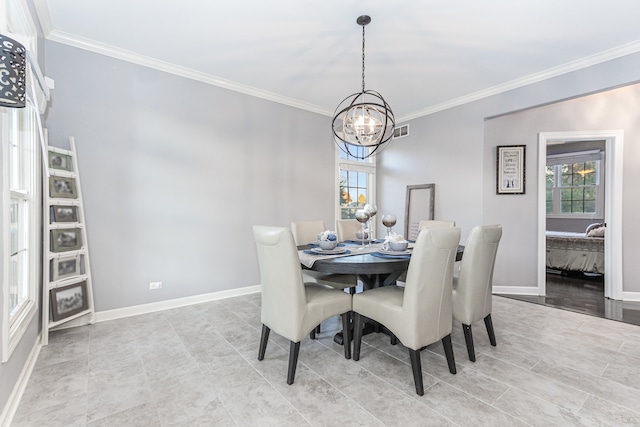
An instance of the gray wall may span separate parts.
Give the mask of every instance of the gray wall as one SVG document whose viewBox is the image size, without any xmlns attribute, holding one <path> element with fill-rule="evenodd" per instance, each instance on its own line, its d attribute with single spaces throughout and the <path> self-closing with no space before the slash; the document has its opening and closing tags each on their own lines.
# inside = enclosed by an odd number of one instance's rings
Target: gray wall
<svg viewBox="0 0 640 427">
<path fill-rule="evenodd" d="M 463 243 L 474 225 L 499 223 L 503 225 L 504 235 L 497 256 L 494 285 L 510 287 L 537 287 L 537 241 L 536 154 L 537 132 L 546 131 L 584 130 L 590 124 L 601 129 L 625 128 L 624 215 L 627 220 L 624 225 L 624 260 L 631 260 L 638 257 L 638 250 L 630 244 L 640 233 L 639 226 L 628 220 L 640 206 L 639 197 L 628 190 L 628 186 L 640 181 L 634 170 L 638 170 L 637 138 L 630 123 L 639 119 L 635 100 L 602 97 L 595 105 L 591 104 L 573 121 L 536 122 L 529 114 L 535 114 L 534 108 L 637 82 L 640 68 L 640 54 L 634 54 L 577 71 L 410 121 L 410 136 L 394 141 L 381 155 L 377 177 L 379 209 L 381 213 L 391 210 L 403 217 L 406 186 L 412 184 L 436 183 L 435 219 L 452 219 L 462 228 Z M 526 169 L 527 173 L 526 194 L 521 196 L 496 196 L 495 191 L 495 145 L 527 145 Z M 509 129 L 509 133 L 499 135 L 485 130 L 485 119 L 517 111 L 523 111 L 522 130 L 517 127 Z M 640 271 L 630 262 L 624 262 L 624 291 L 640 291 Z M 529 128 L 529 119 L 539 127 L 535 129 Z M 585 122 L 588 116 L 599 122 Z M 398 222 L 397 230 L 403 230 L 403 223 Z M 562 111 L 570 116 L 570 111 Z"/>
<path fill-rule="evenodd" d="M 96 309 L 101 311 L 255 285 L 260 283 L 251 225 L 262 224 L 288 226 L 291 220 L 320 219 L 332 225 L 334 214 L 334 148 L 329 136 L 330 118 L 303 111 L 52 42 L 47 42 L 47 72 L 57 83 L 46 122 L 51 145 L 65 147 L 69 136 L 75 136 L 84 199 Z M 163 281 L 163 289 L 149 291 L 150 281 Z"/>
<path fill-rule="evenodd" d="M 522 260 L 520 254 L 529 253 L 536 248 L 537 228 L 537 137 L 539 132 L 557 131 L 608 130 L 622 129 L 624 133 L 623 172 L 623 291 L 640 292 L 640 269 L 635 261 L 640 255 L 640 248 L 636 242 L 640 232 L 634 213 L 640 207 L 635 184 L 640 181 L 640 83 L 604 92 L 493 119 L 486 122 L 485 137 L 485 147 L 489 152 L 497 145 L 508 144 L 516 138 L 527 145 L 527 170 L 528 190 L 526 196 L 508 196 L 509 200 L 505 200 L 505 196 L 485 193 L 486 208 L 492 210 L 491 216 L 512 227 L 522 224 L 527 228 L 519 237 L 520 251 L 515 250 L 515 246 L 503 257 L 508 257 L 500 268 L 496 267 L 496 277 L 504 280 L 509 271 L 515 273 L 515 269 L 504 268 L 506 264 L 529 268 L 530 264 L 535 268 L 535 257 Z M 519 208 L 516 202 L 521 199 L 524 208 Z"/>
</svg>

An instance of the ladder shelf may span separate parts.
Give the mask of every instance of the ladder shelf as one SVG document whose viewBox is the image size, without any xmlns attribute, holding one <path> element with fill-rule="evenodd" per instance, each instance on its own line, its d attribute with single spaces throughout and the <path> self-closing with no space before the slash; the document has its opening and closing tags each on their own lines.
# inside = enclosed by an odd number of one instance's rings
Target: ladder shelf
<svg viewBox="0 0 640 427">
<path fill-rule="evenodd" d="M 42 344 L 47 346 L 50 330 L 70 321 L 88 315 L 87 323 L 93 323 L 95 314 L 86 226 L 75 142 L 74 138 L 70 137 L 70 150 L 49 146 L 45 137 L 46 157 L 43 178 L 44 219 L 43 238 L 44 255 L 43 260 L 43 285 L 42 308 L 43 322 Z"/>
</svg>

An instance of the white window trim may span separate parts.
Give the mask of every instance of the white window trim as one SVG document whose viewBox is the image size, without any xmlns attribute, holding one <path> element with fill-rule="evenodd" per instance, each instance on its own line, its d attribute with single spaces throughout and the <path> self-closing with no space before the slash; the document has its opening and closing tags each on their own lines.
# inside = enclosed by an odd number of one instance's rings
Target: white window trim
<svg viewBox="0 0 640 427">
<path fill-rule="evenodd" d="M 554 186 L 552 190 L 553 194 L 552 198 L 553 204 L 553 213 L 546 214 L 546 217 L 552 219 L 579 219 L 604 218 L 604 187 L 601 182 L 601 179 L 604 175 L 604 169 L 605 163 L 604 152 L 599 160 L 598 182 L 596 185 L 597 189 L 596 202 L 596 211 L 593 213 L 560 213 L 560 194 L 561 190 L 568 187 L 560 187 L 559 184 L 560 177 L 557 170 L 560 163 L 552 165 L 556 169 L 556 173 L 554 173 Z M 564 155 L 554 155 L 554 158 L 558 158 L 565 157 L 570 158 L 575 157 L 575 153 L 568 153 Z"/>
<path fill-rule="evenodd" d="M 367 183 L 369 195 L 367 203 L 376 204 L 376 168 L 376 157 L 375 155 L 368 158 L 366 162 L 360 162 L 353 160 L 349 160 L 341 158 L 340 155 L 341 150 L 336 144 L 335 149 L 335 220 L 341 219 L 340 192 L 340 171 L 344 170 L 360 172 L 364 172 L 368 174 L 368 181 Z M 372 233 L 376 237 L 376 222 L 375 220 L 371 222 Z"/>
<path fill-rule="evenodd" d="M 37 159 L 38 155 L 37 141 L 34 141 L 32 149 L 33 154 L 30 165 L 31 171 L 29 195 L 21 191 L 10 191 L 9 186 L 9 129 L 10 125 L 9 114 L 6 110 L 1 113 L 2 129 L 2 135 L 3 181 L 4 185 L 2 205 L 3 215 L 3 263 L 2 291 L 3 295 L 2 326 L 2 362 L 8 361 L 13 351 L 17 346 L 32 320 L 36 316 L 38 309 L 38 302 L 39 264 L 38 258 L 40 253 L 39 218 L 39 203 L 38 184 L 40 177 Z M 10 320 L 9 301 L 10 219 L 8 214 L 11 197 L 14 196 L 18 199 L 29 199 L 31 203 L 28 212 L 28 220 L 31 225 L 28 242 L 29 254 L 28 267 L 29 283 L 29 291 L 30 298 L 16 315 Z"/>
<path fill-rule="evenodd" d="M 3 253 L 2 296 L 3 294 L 2 315 L 0 320 L 2 331 L 2 350 L 1 359 L 3 363 L 8 361 L 35 317 L 38 313 L 39 303 L 40 263 L 39 259 L 41 251 L 40 218 L 40 185 L 41 177 L 39 163 L 38 139 L 36 135 L 32 148 L 30 187 L 29 191 L 31 201 L 28 214 L 30 225 L 28 246 L 29 250 L 28 270 L 29 280 L 29 299 L 15 316 L 10 320 L 9 302 L 10 219 L 8 213 L 12 194 L 23 199 L 26 195 L 19 191 L 9 191 L 9 137 L 10 119 L 8 109 L 0 106 L 0 141 L 2 145 L 2 167 L 3 171 L 2 206 L 2 213 Z M 25 0 L 12 1 L 12 7 L 5 5 L 7 12 L 6 21 L 0 22 L 3 33 L 18 39 L 31 52 L 37 52 L 37 32 L 36 27 Z M 27 67 L 28 74 L 27 79 L 34 79 L 31 70 Z M 36 115 L 41 114 L 38 106 L 34 105 Z"/>
</svg>

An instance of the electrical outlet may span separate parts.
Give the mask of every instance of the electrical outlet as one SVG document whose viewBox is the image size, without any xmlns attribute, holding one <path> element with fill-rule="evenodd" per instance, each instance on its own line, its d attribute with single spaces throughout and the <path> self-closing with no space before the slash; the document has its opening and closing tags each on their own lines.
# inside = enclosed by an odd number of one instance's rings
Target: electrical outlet
<svg viewBox="0 0 640 427">
<path fill-rule="evenodd" d="M 149 289 L 152 290 L 154 290 L 162 288 L 162 282 L 151 282 L 149 285 Z"/>
</svg>

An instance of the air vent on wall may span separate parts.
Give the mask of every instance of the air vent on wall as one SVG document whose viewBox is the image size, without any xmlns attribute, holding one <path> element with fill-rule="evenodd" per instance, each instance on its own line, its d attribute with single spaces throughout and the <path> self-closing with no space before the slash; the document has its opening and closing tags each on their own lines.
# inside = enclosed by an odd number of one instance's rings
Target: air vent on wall
<svg viewBox="0 0 640 427">
<path fill-rule="evenodd" d="M 409 124 L 401 126 L 395 128 L 393 138 L 395 139 L 407 136 L 409 135 Z"/>
</svg>

